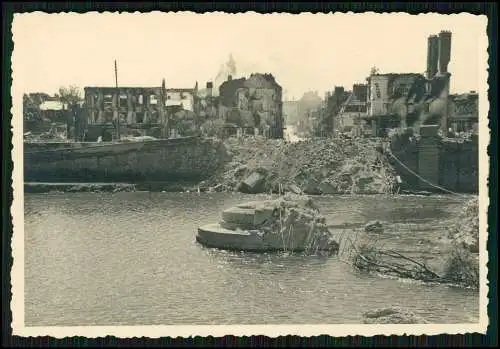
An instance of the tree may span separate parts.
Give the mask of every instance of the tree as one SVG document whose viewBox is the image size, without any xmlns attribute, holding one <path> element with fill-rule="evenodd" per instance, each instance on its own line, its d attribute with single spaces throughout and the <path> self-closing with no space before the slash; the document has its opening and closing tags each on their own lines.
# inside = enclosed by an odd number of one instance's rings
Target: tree
<svg viewBox="0 0 500 349">
<path fill-rule="evenodd" d="M 61 87 L 60 86 L 59 91 L 56 95 L 56 96 L 60 101 L 69 106 L 73 105 L 77 103 L 82 100 L 81 94 L 79 88 L 73 85 L 72 85 L 68 87 Z"/>
<path fill-rule="evenodd" d="M 23 115 L 25 120 L 30 120 L 39 119 L 41 118 L 40 111 L 40 105 L 43 101 L 38 100 L 31 95 L 25 93 L 24 95 L 23 93 Z"/>
</svg>

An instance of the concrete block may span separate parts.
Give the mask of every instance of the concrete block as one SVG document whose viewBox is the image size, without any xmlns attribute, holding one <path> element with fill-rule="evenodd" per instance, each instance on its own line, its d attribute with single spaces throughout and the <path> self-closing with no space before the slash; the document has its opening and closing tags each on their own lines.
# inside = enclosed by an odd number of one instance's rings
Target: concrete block
<svg viewBox="0 0 500 349">
<path fill-rule="evenodd" d="M 253 225 L 246 225 L 238 223 L 227 222 L 225 221 L 220 221 L 219 224 L 221 228 L 234 231 L 239 229 L 240 230 L 250 230 L 254 228 Z"/>
<path fill-rule="evenodd" d="M 266 178 L 264 174 L 260 173 L 261 172 L 253 171 L 247 178 L 241 182 L 238 189 L 242 192 L 247 193 L 253 194 L 262 192 L 264 190 L 265 178 Z"/>
<path fill-rule="evenodd" d="M 276 208 L 272 208 L 268 207 L 270 208 L 260 208 L 255 210 L 254 213 L 254 219 L 253 223 L 255 227 L 256 226 L 260 225 L 266 221 L 270 220 L 272 218 Z"/>
<path fill-rule="evenodd" d="M 225 222 L 239 224 L 247 226 L 252 226 L 254 222 L 254 209 L 249 209 L 234 207 L 227 209 L 222 212 L 222 218 Z"/>
</svg>

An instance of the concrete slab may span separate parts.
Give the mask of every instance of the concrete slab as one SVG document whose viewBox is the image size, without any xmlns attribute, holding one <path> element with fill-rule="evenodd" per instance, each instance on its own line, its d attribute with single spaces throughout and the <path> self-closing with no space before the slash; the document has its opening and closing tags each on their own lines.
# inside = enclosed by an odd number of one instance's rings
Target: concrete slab
<svg viewBox="0 0 500 349">
<path fill-rule="evenodd" d="M 245 208 L 234 207 L 227 209 L 222 212 L 222 218 L 225 222 L 244 225 L 248 225 L 253 226 L 254 220 L 254 215 L 255 210 L 251 208 L 247 209 Z"/>
</svg>

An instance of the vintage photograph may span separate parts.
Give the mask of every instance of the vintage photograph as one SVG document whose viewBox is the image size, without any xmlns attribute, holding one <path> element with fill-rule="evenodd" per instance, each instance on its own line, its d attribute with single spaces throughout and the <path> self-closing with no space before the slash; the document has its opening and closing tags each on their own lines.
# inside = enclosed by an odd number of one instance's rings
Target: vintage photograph
<svg viewBox="0 0 500 349">
<path fill-rule="evenodd" d="M 14 335 L 103 335 L 132 336 L 211 334 L 218 328 L 223 333 L 266 334 L 274 328 L 285 334 L 296 333 L 368 335 L 485 332 L 487 324 L 487 267 L 488 87 L 487 17 L 472 15 L 341 13 L 319 14 L 196 13 L 184 12 L 52 14 L 37 12 L 15 15 L 12 27 L 14 50 L 12 55 L 14 224 L 12 286 Z"/>
</svg>

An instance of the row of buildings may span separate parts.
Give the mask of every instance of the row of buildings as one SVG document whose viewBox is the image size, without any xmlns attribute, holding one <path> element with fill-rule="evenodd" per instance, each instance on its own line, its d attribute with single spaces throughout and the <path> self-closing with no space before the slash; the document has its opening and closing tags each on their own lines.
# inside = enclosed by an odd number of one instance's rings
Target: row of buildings
<svg viewBox="0 0 500 349">
<path fill-rule="evenodd" d="M 315 108 L 303 111 L 298 106 L 304 106 L 304 101 L 285 102 L 285 110 L 297 120 L 296 114 L 301 114 L 300 121 L 307 123 L 316 135 L 331 135 L 337 133 L 367 134 L 377 136 L 383 136 L 387 129 L 404 129 L 410 127 L 417 128 L 421 125 L 430 124 L 438 124 L 443 132 L 465 132 L 473 130 L 478 121 L 478 94 L 474 91 L 463 94 L 450 94 L 450 85 L 451 75 L 447 68 L 451 58 L 451 32 L 443 31 L 437 35 L 431 35 L 428 39 L 428 49 L 426 73 L 402 73 L 380 74 L 374 69 L 364 84 L 354 84 L 351 90 L 347 91 L 341 85 L 325 95 L 321 102 L 317 102 Z"/>
<path fill-rule="evenodd" d="M 149 135 L 161 138 L 167 138 L 178 135 L 185 136 L 200 133 L 208 120 L 222 120 L 222 127 L 231 132 L 241 129 L 247 132 L 264 134 L 271 138 L 283 138 L 282 88 L 271 74 L 254 73 L 247 77 L 234 79 L 230 74 L 220 86 L 218 93 L 214 93 L 213 82 L 207 82 L 205 88 L 199 88 L 197 82 L 193 88 L 167 88 L 165 79 L 159 87 L 85 87 L 83 101 L 77 105 L 69 106 L 50 98 L 33 103 L 24 105 L 25 115 L 33 112 L 32 104 L 36 105 L 40 114 L 52 120 L 67 120 L 69 126 L 73 131 L 69 137 L 81 140 L 94 140 L 101 136 L 106 140 L 119 138 L 123 135 L 132 133 L 136 135 Z M 34 99 L 35 94 L 30 94 L 26 99 Z"/>
</svg>

